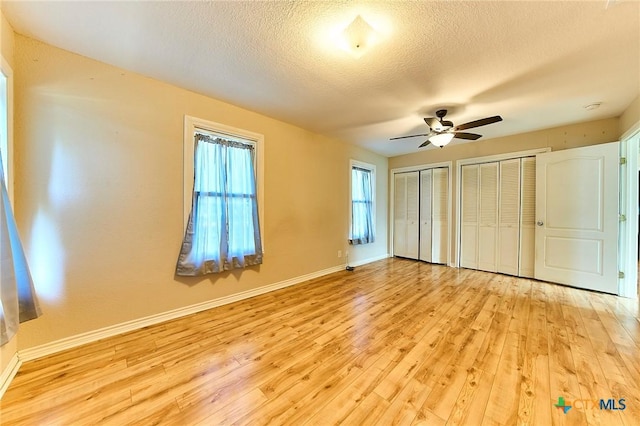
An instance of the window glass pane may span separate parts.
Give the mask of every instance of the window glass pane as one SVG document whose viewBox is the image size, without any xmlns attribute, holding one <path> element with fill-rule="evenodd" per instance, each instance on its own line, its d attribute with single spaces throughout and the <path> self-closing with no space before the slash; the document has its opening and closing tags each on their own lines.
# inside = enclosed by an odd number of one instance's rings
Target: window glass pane
<svg viewBox="0 0 640 426">
<path fill-rule="evenodd" d="M 220 170 L 224 163 L 222 146 L 216 144 L 203 142 L 198 144 L 195 159 L 195 172 L 194 191 L 201 192 L 222 194 L 224 191 L 224 177 Z"/>
<path fill-rule="evenodd" d="M 219 258 L 220 254 L 220 245 L 222 233 L 221 224 L 223 223 L 222 196 L 208 196 L 198 195 L 194 204 L 193 217 L 194 225 L 193 247 L 190 253 L 189 261 L 193 263 L 202 263 L 205 259 Z"/>
<path fill-rule="evenodd" d="M 227 174 L 229 177 L 227 185 L 227 189 L 230 194 L 237 195 L 250 195 L 255 193 L 253 182 L 253 177 L 254 173 L 253 166 L 252 151 L 248 148 L 229 147 L 227 150 Z"/>
<path fill-rule="evenodd" d="M 255 253 L 255 247 L 253 219 L 253 204 L 251 199 L 247 198 L 232 198 L 228 200 L 229 216 L 229 250 L 232 255 L 236 255 L 240 253 L 247 253 L 251 254 Z"/>
</svg>

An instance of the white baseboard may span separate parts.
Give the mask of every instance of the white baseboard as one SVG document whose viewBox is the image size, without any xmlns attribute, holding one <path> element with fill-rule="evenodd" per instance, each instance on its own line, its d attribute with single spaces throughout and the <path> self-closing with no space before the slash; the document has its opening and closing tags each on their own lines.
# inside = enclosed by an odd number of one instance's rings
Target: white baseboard
<svg viewBox="0 0 640 426">
<path fill-rule="evenodd" d="M 294 285 L 332 273 L 344 270 L 344 266 L 337 266 L 318 271 L 247 291 L 176 309 L 162 313 L 126 322 L 65 338 L 52 342 L 18 351 L 20 363 L 29 361 L 102 339 L 185 316 L 216 307 L 232 303 Z M 358 264 L 367 263 L 387 257 L 386 255 L 381 257 L 360 262 Z"/>
<path fill-rule="evenodd" d="M 349 266 L 353 266 L 354 267 L 359 266 L 388 258 L 391 255 L 387 254 L 386 254 L 358 261 L 350 262 Z"/>
<path fill-rule="evenodd" d="M 5 369 L 0 374 L 0 400 L 8 388 L 13 379 L 17 373 L 22 363 L 22 362 L 17 352 L 12 357 Z"/>
</svg>

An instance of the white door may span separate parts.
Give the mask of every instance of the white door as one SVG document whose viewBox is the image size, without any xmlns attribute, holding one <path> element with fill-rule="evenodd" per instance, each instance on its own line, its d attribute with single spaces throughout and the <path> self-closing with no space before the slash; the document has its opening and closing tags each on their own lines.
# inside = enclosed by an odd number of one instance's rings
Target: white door
<svg viewBox="0 0 640 426">
<path fill-rule="evenodd" d="M 479 206 L 478 245 L 478 269 L 490 272 L 497 272 L 497 257 L 498 217 L 498 162 L 480 164 Z"/>
<path fill-rule="evenodd" d="M 418 235 L 419 231 L 418 212 L 418 172 L 410 172 L 408 173 L 398 173 L 394 175 L 394 235 L 393 240 L 394 244 L 393 255 L 417 259 L 418 257 Z"/>
<path fill-rule="evenodd" d="M 546 153 L 537 155 L 536 168 L 536 233 L 535 278 L 608 293 L 618 294 L 617 252 L 618 236 L 618 192 L 619 142 Z"/>
<path fill-rule="evenodd" d="M 406 257 L 413 259 L 418 259 L 419 253 L 419 172 L 411 172 L 407 174 L 407 234 L 406 238 L 407 244 L 407 248 Z"/>
<path fill-rule="evenodd" d="M 446 264 L 448 261 L 449 221 L 449 167 L 433 169 L 432 211 L 432 263 Z"/>
<path fill-rule="evenodd" d="M 535 157 L 521 158 L 521 181 L 520 196 L 521 202 L 519 252 L 519 276 L 532 278 L 534 277 L 535 255 L 535 211 L 536 195 L 535 191 L 536 161 Z"/>
<path fill-rule="evenodd" d="M 424 170 L 420 172 L 420 242 L 419 259 L 425 261 L 432 262 L 432 177 L 433 173 L 432 170 Z"/>
<path fill-rule="evenodd" d="M 407 231 L 406 214 L 406 175 L 402 174 L 394 174 L 394 217 L 393 240 L 393 254 L 396 256 L 405 256 L 406 250 L 406 235 Z"/>
<path fill-rule="evenodd" d="M 461 181 L 462 185 L 461 214 L 460 266 L 466 268 L 477 269 L 478 265 L 478 189 L 479 177 L 478 175 L 479 167 L 476 163 L 472 165 L 465 165 L 461 167 L 461 172 L 462 176 Z"/>
<path fill-rule="evenodd" d="M 498 245 L 497 272 L 513 275 L 518 275 L 519 270 L 520 214 L 520 190 L 521 186 L 520 171 L 520 159 L 500 161 L 500 166 L 498 223 Z"/>
</svg>

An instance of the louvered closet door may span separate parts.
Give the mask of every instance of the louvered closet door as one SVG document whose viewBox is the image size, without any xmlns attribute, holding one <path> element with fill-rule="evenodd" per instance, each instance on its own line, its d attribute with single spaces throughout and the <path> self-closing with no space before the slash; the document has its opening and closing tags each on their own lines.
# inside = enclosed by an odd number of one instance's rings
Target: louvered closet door
<svg viewBox="0 0 640 426">
<path fill-rule="evenodd" d="M 520 227 L 520 245 L 519 249 L 520 255 L 518 276 L 534 278 L 535 250 L 535 214 L 536 192 L 536 161 L 535 157 L 521 158 L 521 204 Z"/>
<path fill-rule="evenodd" d="M 461 217 L 461 231 L 460 264 L 462 267 L 476 269 L 478 268 L 478 253 L 477 249 L 478 241 L 478 199 L 479 169 L 479 165 L 464 165 L 462 168 L 462 176 L 461 180 L 462 184 Z"/>
<path fill-rule="evenodd" d="M 407 249 L 406 236 L 407 232 L 406 209 L 406 174 L 394 174 L 394 222 L 393 247 L 395 256 L 406 256 Z"/>
<path fill-rule="evenodd" d="M 499 186 L 499 215 L 498 238 L 498 259 L 497 272 L 513 275 L 518 275 L 519 271 L 520 211 L 520 159 L 500 161 Z"/>
<path fill-rule="evenodd" d="M 446 264 L 448 260 L 448 243 L 449 239 L 448 228 L 449 188 L 448 189 L 449 178 L 449 171 L 448 167 L 434 169 L 432 180 L 433 184 L 432 199 L 432 247 L 431 262 L 435 263 Z"/>
<path fill-rule="evenodd" d="M 432 170 L 424 170 L 420 172 L 420 242 L 419 259 L 428 262 L 432 262 L 432 184 Z"/>
<path fill-rule="evenodd" d="M 491 272 L 497 272 L 497 252 L 498 198 L 498 162 L 480 164 L 480 200 L 478 234 L 478 269 Z"/>
<path fill-rule="evenodd" d="M 406 239 L 407 243 L 407 248 L 406 257 L 413 259 L 418 259 L 419 251 L 419 172 L 411 172 L 407 174 L 407 235 Z"/>
<path fill-rule="evenodd" d="M 418 172 L 411 172 L 409 173 L 399 173 L 394 175 L 394 234 L 393 238 L 394 246 L 394 255 L 404 257 L 418 259 L 418 235 L 419 231 L 418 212 Z"/>
</svg>

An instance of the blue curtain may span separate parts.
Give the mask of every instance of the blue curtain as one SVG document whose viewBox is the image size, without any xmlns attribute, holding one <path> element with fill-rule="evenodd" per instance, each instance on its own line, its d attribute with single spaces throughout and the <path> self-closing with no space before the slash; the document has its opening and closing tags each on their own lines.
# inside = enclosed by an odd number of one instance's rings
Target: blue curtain
<svg viewBox="0 0 640 426">
<path fill-rule="evenodd" d="M 41 311 L 36 296 L 32 279 L 16 226 L 8 196 L 4 176 L 2 162 L 0 159 L 1 202 L 0 214 L 0 345 L 5 344 L 15 335 L 18 329 L 19 323 L 36 318 L 41 315 Z"/>
<path fill-rule="evenodd" d="M 373 195 L 372 172 L 371 170 L 356 167 L 352 167 L 352 211 L 350 245 L 373 243 L 375 239 L 375 230 L 373 220 Z"/>
<path fill-rule="evenodd" d="M 258 213 L 254 161 L 255 151 L 253 145 L 197 134 L 195 142 L 194 173 L 194 181 L 192 207 L 175 274 L 183 276 L 197 276 L 260 264 L 262 263 L 262 250 Z"/>
</svg>

